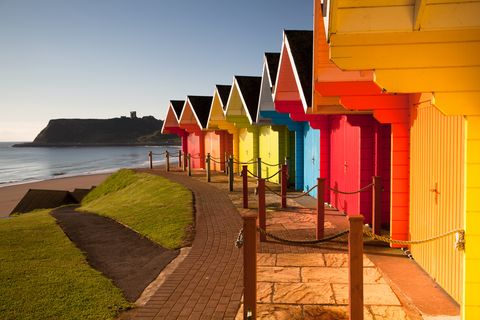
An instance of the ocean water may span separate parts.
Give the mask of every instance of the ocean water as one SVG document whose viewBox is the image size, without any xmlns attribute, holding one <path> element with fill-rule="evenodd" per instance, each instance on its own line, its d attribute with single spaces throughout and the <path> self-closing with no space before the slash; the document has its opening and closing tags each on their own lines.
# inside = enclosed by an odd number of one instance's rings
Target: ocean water
<svg viewBox="0 0 480 320">
<path fill-rule="evenodd" d="M 180 147 L 172 146 L 165 147 L 161 146 L 123 146 L 101 147 L 29 147 L 15 148 L 11 146 L 17 142 L 0 142 L 0 187 L 13 184 L 23 183 L 51 178 L 110 172 L 123 168 L 148 167 L 148 152 L 153 151 L 154 166 L 164 164 L 163 156 L 156 155 L 168 150 L 177 154 Z"/>
</svg>

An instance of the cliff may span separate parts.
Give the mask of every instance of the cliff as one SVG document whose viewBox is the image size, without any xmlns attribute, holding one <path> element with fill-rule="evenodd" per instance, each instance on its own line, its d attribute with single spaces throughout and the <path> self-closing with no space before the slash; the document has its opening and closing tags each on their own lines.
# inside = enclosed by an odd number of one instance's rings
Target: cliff
<svg viewBox="0 0 480 320">
<path fill-rule="evenodd" d="M 151 145 L 180 144 L 179 138 L 175 135 L 162 135 L 160 132 L 164 121 L 158 120 L 151 116 L 140 118 L 127 118 L 127 117 L 108 119 L 58 119 L 50 120 L 48 124 L 37 136 L 33 142 L 14 145 L 18 147 L 25 146 L 96 146 L 119 145 Z"/>
</svg>

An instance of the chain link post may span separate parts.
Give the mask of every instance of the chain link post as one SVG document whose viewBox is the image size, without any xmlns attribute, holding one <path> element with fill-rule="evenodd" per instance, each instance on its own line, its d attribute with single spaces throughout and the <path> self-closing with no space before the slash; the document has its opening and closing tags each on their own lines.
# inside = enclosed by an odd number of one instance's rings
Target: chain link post
<svg viewBox="0 0 480 320">
<path fill-rule="evenodd" d="M 264 230 L 266 230 L 266 216 L 265 195 L 265 179 L 259 178 L 258 179 L 257 191 L 258 199 L 258 211 L 259 227 Z M 266 235 L 262 233 L 260 233 L 260 241 L 262 242 L 266 241 Z"/>
<path fill-rule="evenodd" d="M 191 176 L 192 175 L 191 168 L 191 155 L 189 152 L 187 155 L 187 160 L 188 172 L 188 176 Z"/>
<path fill-rule="evenodd" d="M 181 168 L 182 166 L 182 154 L 181 150 L 178 150 L 178 167 Z"/>
<path fill-rule="evenodd" d="M 248 167 L 247 165 L 243 165 L 242 168 L 242 177 L 243 195 L 243 208 L 248 208 Z"/>
<path fill-rule="evenodd" d="M 350 320 L 363 320 L 363 223 L 364 219 L 362 215 L 353 215 L 348 217 L 350 230 L 348 238 L 348 254 L 349 276 L 349 308 Z"/>
<path fill-rule="evenodd" d="M 258 157 L 257 160 L 257 176 L 258 178 L 262 178 L 262 162 L 260 157 Z"/>
<path fill-rule="evenodd" d="M 233 157 L 231 154 L 228 160 L 228 164 L 229 170 L 228 168 L 229 180 L 229 191 L 232 192 L 233 192 L 234 177 L 233 164 Z"/>
<path fill-rule="evenodd" d="M 372 203 L 373 203 L 372 210 L 372 232 L 377 235 L 381 235 L 381 218 L 382 212 L 381 208 L 382 192 L 382 187 L 381 178 L 378 176 L 372 176 L 373 189 L 372 196 L 373 196 Z"/>
<path fill-rule="evenodd" d="M 287 174 L 288 170 L 287 169 L 287 165 L 283 164 L 282 166 L 281 164 L 281 208 L 286 208 L 287 206 L 287 189 L 288 179 Z"/>
<path fill-rule="evenodd" d="M 149 151 L 148 155 L 149 161 L 149 165 L 150 169 L 153 169 L 153 152 L 151 151 Z"/>
<path fill-rule="evenodd" d="M 170 155 L 168 151 L 164 152 L 166 153 L 166 171 L 169 172 L 170 170 Z"/>
<path fill-rule="evenodd" d="M 325 178 L 317 178 L 317 208 L 316 235 L 316 239 L 322 239 L 324 236 L 324 232 L 325 210 L 324 204 L 325 188 Z"/>
<path fill-rule="evenodd" d="M 243 256 L 243 264 L 244 274 L 243 279 L 244 283 L 244 302 L 243 319 L 256 319 L 257 284 L 257 259 L 256 252 L 257 248 L 256 239 L 256 215 L 243 216 L 243 231 L 244 235 Z"/>
<path fill-rule="evenodd" d="M 207 182 L 211 182 L 211 157 L 210 153 L 207 153 L 206 162 L 206 174 Z"/>
</svg>

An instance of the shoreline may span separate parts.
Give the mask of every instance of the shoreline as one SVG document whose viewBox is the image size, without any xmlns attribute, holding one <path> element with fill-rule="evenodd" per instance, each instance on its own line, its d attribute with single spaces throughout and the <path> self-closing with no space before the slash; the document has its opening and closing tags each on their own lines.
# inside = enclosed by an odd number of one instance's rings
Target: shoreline
<svg viewBox="0 0 480 320">
<path fill-rule="evenodd" d="M 83 174 L 74 176 L 51 178 L 37 181 L 33 181 L 11 185 L 0 186 L 0 219 L 9 217 L 11 211 L 23 197 L 29 189 L 40 189 L 63 190 L 73 191 L 76 188 L 90 188 L 93 186 L 97 186 L 102 182 L 116 170 L 106 173 L 101 173 Z"/>
<path fill-rule="evenodd" d="M 61 144 L 63 143 L 58 144 L 50 143 L 46 144 L 29 142 L 23 143 L 16 143 L 11 146 L 17 148 L 35 147 L 36 148 L 61 148 L 80 147 L 78 148 L 87 147 L 181 147 L 181 144 L 173 143 L 161 143 L 155 144 L 157 143 L 140 144 L 118 143 L 102 143 L 86 144 L 82 143 L 78 144 Z"/>
</svg>

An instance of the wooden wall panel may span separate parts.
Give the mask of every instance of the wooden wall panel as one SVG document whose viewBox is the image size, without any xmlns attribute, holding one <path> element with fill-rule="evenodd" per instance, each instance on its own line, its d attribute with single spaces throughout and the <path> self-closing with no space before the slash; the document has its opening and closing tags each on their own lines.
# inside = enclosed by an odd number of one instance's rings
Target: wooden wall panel
<svg viewBox="0 0 480 320">
<path fill-rule="evenodd" d="M 410 235 L 411 239 L 425 239 L 458 228 L 462 228 L 464 224 L 465 173 L 464 169 L 465 137 L 465 122 L 463 116 L 445 116 L 432 105 L 412 108 L 410 168 Z M 462 253 L 454 249 L 454 235 L 426 244 L 412 246 L 411 250 L 415 259 L 457 302 L 461 302 L 462 284 Z"/>
</svg>

